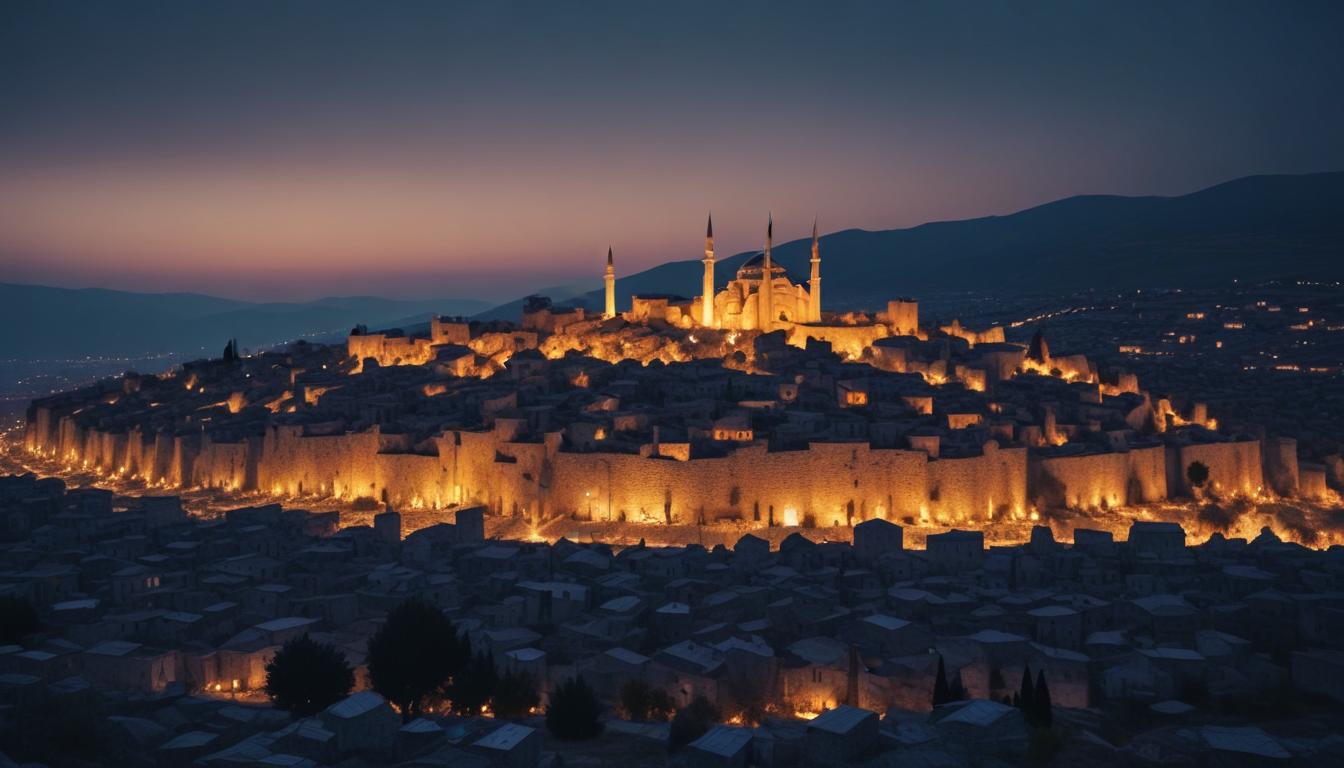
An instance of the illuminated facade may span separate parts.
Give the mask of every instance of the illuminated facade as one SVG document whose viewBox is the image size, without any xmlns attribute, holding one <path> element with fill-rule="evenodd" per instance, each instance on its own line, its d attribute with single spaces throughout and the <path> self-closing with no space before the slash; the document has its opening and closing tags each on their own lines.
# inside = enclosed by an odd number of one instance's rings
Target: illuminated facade
<svg viewBox="0 0 1344 768">
<path fill-rule="evenodd" d="M 751 330 L 770 331 L 790 328 L 796 324 L 821 322 L 819 242 L 814 224 L 812 248 L 811 279 L 808 285 L 794 283 L 786 269 L 772 260 L 773 217 L 768 222 L 765 249 L 745 262 L 722 291 L 714 292 L 714 256 L 712 220 L 707 228 L 702 291 L 692 302 L 686 315 L 697 326 L 730 330 Z"/>
<path fill-rule="evenodd" d="M 1027 345 L 1006 343 L 1002 327 L 971 331 L 956 321 L 921 329 L 915 300 L 896 299 L 882 312 L 821 315 L 819 236 L 814 222 L 808 283 L 796 283 L 772 257 L 773 222 L 768 223 L 764 250 L 743 263 L 723 290 L 714 292 L 713 220 L 707 221 L 701 295 L 693 300 L 636 295 L 629 312 L 615 312 L 614 254 L 607 254 L 602 315 L 531 296 L 518 326 L 435 317 L 425 335 L 355 330 L 343 348 L 319 346 L 245 359 L 247 373 L 207 360 L 164 378 L 128 378 L 116 398 L 82 392 L 37 401 L 29 411 L 28 450 L 161 487 L 204 487 L 292 496 L 385 500 L 400 507 L 431 509 L 476 502 L 499 514 L 542 520 L 569 515 L 615 521 L 674 524 L 737 520 L 772 525 L 846 525 L 874 518 L 954 523 L 1029 520 L 1038 508 L 1109 509 L 1194 494 L 1183 470 L 1196 460 L 1210 470 L 1209 493 L 1254 497 L 1268 486 L 1285 495 L 1300 487 L 1293 450 L 1277 451 L 1273 481 L 1260 470 L 1267 457 L 1260 441 L 1221 437 L 1201 404 L 1180 415 L 1168 400 L 1149 396 L 1123 371 L 1104 380 L 1086 356 L 1057 354 L 1039 334 Z"/>
</svg>

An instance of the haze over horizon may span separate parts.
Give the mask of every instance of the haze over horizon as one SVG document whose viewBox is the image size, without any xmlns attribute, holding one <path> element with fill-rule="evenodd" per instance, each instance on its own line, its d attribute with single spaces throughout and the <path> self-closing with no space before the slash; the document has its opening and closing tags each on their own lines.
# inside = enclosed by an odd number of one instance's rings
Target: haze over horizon
<svg viewBox="0 0 1344 768">
<path fill-rule="evenodd" d="M 0 97 L 10 106 L 0 123 L 0 264 L 7 281 L 142 291 L 189 291 L 250 300 L 303 300 L 328 295 L 508 299 L 537 286 L 598 277 L 607 244 L 614 246 L 621 274 L 698 255 L 705 211 L 712 208 L 721 255 L 759 247 L 767 210 L 774 211 L 777 242 L 805 236 L 816 213 L 824 231 L 891 228 L 1015 211 L 1075 194 L 1179 195 L 1248 174 L 1314 172 L 1344 168 L 1344 104 L 1334 93 L 1344 62 L 1336 37 L 1344 6 L 1304 2 L 1288 14 L 1267 4 L 973 6 L 949 4 L 848 4 L 826 13 L 795 4 L 683 5 L 412 4 L 397 15 L 357 3 L 192 5 L 153 2 L 106 5 L 9 4 L 0 15 Z"/>
</svg>

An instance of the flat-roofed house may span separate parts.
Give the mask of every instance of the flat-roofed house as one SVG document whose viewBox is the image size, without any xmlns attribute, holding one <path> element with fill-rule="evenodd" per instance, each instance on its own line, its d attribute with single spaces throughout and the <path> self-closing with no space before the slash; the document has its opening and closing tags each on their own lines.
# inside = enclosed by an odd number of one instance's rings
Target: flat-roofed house
<svg viewBox="0 0 1344 768">
<path fill-rule="evenodd" d="M 820 715 L 807 724 L 805 740 L 805 753 L 808 764 L 821 765 L 836 765 L 855 761 L 868 753 L 876 747 L 878 739 L 879 716 L 875 712 L 845 705 L 841 705 Z"/>
<path fill-rule="evenodd" d="M 471 749 L 488 757 L 492 765 L 501 768 L 536 768 L 540 759 L 542 738 L 537 730 L 517 723 L 506 723 L 473 743 Z"/>
<path fill-rule="evenodd" d="M 690 768 L 746 768 L 751 753 L 752 733 L 750 729 L 733 727 L 720 724 L 713 727 L 706 733 L 688 745 L 686 754 L 687 764 Z"/>
<path fill-rule="evenodd" d="M 330 706 L 319 715 L 323 725 L 335 735 L 336 747 L 341 754 L 386 754 L 395 748 L 399 729 L 401 725 L 400 718 L 380 695 L 372 691 L 359 691 Z"/>
</svg>

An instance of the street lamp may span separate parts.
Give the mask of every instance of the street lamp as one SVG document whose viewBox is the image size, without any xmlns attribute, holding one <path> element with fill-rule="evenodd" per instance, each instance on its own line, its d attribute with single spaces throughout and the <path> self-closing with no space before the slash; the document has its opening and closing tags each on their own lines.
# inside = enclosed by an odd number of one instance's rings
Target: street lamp
<svg viewBox="0 0 1344 768">
<path fill-rule="evenodd" d="M 597 459 L 605 465 L 607 472 L 607 520 L 609 523 L 612 519 L 612 468 L 610 460 L 605 458 Z"/>
</svg>

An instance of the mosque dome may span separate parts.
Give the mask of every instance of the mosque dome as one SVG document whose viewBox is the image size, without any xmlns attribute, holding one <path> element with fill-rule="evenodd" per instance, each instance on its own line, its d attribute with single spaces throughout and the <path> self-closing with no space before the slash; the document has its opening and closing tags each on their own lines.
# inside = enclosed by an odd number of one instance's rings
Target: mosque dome
<svg viewBox="0 0 1344 768">
<path fill-rule="evenodd" d="M 744 280 L 761 280 L 765 262 L 765 257 L 763 252 L 755 255 L 745 262 L 737 271 L 737 279 Z M 792 281 L 785 268 L 776 261 L 771 262 L 771 274 L 773 278 L 783 277 Z"/>
</svg>

